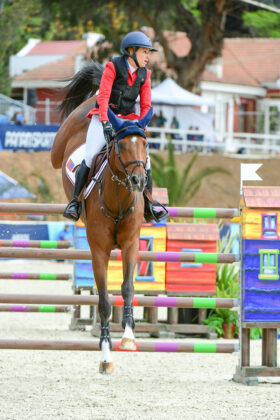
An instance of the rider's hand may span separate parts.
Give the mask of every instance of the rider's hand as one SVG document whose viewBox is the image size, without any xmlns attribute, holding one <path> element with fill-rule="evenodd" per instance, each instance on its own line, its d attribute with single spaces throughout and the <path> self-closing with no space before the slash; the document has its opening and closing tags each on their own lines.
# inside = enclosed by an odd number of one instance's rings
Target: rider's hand
<svg viewBox="0 0 280 420">
<path fill-rule="evenodd" d="M 115 133 L 111 123 L 108 121 L 102 121 L 103 130 L 105 139 L 108 144 L 114 136 Z"/>
</svg>

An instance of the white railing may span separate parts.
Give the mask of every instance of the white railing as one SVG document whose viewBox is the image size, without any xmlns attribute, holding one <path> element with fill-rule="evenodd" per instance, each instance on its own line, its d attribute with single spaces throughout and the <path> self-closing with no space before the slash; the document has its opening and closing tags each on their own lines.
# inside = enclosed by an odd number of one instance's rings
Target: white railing
<svg viewBox="0 0 280 420">
<path fill-rule="evenodd" d="M 216 132 L 164 128 L 148 127 L 148 131 L 152 137 L 148 139 L 151 152 L 155 149 L 166 150 L 168 142 L 171 139 L 176 152 L 198 151 L 204 153 L 217 152 L 233 154 L 240 154 L 249 156 L 256 155 L 280 155 L 280 134 L 269 134 Z M 45 101 L 37 101 L 36 108 L 31 107 L 0 94 L 0 114 L 9 115 L 14 111 L 22 110 L 24 114 L 26 121 L 31 124 L 39 122 L 45 124 L 59 124 L 58 114 L 54 111 L 59 103 L 51 100 L 47 98 Z"/>
<path fill-rule="evenodd" d="M 36 112 L 34 108 L 30 106 L 26 105 L 19 101 L 15 100 L 12 99 L 2 94 L 0 94 L 0 114 L 6 116 L 10 119 L 13 117 L 14 113 L 20 111 L 22 112 L 25 119 L 26 123 L 30 124 L 34 124 L 36 121 Z"/>
<path fill-rule="evenodd" d="M 204 131 L 175 129 L 159 128 L 149 127 L 148 130 L 152 137 L 149 137 L 150 150 L 157 149 L 163 150 L 167 148 L 168 141 L 171 139 L 175 149 L 175 151 L 182 152 L 193 151 L 197 150 L 205 153 L 213 151 L 218 151 L 224 153 L 242 154 L 253 155 L 275 155 L 280 154 L 280 134 L 267 134 L 245 133 L 227 133 L 213 132 L 210 136 L 208 132 Z"/>
</svg>

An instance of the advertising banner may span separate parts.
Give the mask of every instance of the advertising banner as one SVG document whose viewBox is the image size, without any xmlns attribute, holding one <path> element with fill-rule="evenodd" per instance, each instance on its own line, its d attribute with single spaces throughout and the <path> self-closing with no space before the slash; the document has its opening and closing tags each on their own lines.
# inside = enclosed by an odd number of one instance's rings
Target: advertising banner
<svg viewBox="0 0 280 420">
<path fill-rule="evenodd" d="M 52 146 L 55 135 L 59 128 L 59 125 L 45 125 L 41 124 L 35 125 L 28 125 L 6 124 L 0 124 L 0 142 L 1 146 L 0 149 L 7 150 L 11 150 L 15 151 L 18 150 L 35 151 L 50 150 Z"/>
</svg>

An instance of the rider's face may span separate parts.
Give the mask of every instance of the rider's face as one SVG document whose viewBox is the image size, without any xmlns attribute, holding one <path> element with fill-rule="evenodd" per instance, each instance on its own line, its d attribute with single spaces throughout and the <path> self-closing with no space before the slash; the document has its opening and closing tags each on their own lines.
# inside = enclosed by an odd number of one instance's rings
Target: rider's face
<svg viewBox="0 0 280 420">
<path fill-rule="evenodd" d="M 145 67 L 148 63 L 150 56 L 151 52 L 148 48 L 140 47 L 136 49 L 136 57 L 138 61 L 140 67 Z M 136 68 L 137 67 L 134 61 L 130 56 L 128 59 L 128 61 L 132 66 Z M 133 49 L 129 47 L 128 52 L 131 54 L 133 54 Z"/>
<path fill-rule="evenodd" d="M 150 57 L 151 52 L 148 48 L 140 47 L 139 47 L 136 52 L 136 56 L 140 67 L 144 67 L 148 64 Z"/>
</svg>

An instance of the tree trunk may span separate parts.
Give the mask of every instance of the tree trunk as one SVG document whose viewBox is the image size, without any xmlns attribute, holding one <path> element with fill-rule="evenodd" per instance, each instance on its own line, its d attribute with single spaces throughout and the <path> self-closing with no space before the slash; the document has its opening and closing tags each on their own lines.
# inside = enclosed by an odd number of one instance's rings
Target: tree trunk
<svg viewBox="0 0 280 420">
<path fill-rule="evenodd" d="M 170 53 L 167 43 L 163 45 L 168 67 L 174 69 L 177 74 L 177 80 L 178 84 L 189 91 L 193 91 L 198 85 L 206 65 L 221 55 L 223 44 L 224 30 L 227 11 L 233 2 L 233 0 L 199 0 L 198 7 L 201 13 L 201 25 L 196 19 L 194 15 L 180 2 L 176 7 L 177 15 L 175 24 L 176 28 L 187 33 L 192 44 L 193 45 L 187 57 L 178 57 Z M 157 33 L 157 37 L 162 41 L 164 35 Z"/>
</svg>

